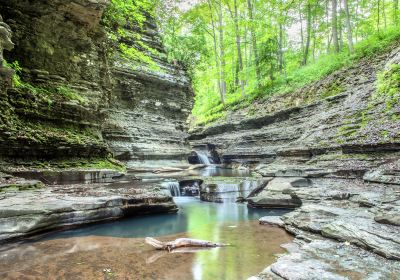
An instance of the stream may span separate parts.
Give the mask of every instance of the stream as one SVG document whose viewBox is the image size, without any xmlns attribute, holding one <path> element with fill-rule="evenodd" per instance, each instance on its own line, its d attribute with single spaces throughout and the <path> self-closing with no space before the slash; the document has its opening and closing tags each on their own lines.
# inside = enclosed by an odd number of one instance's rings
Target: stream
<svg viewBox="0 0 400 280">
<path fill-rule="evenodd" d="M 279 245 L 292 241 L 292 237 L 280 228 L 258 225 L 258 219 L 264 216 L 285 214 L 283 210 L 250 209 L 246 204 L 236 203 L 234 198 L 243 191 L 243 186 L 252 186 L 247 180 L 253 180 L 250 173 L 210 167 L 184 178 L 211 178 L 218 189 L 223 191 L 238 182 L 237 188 L 238 192 L 226 192 L 222 203 L 204 202 L 197 197 L 173 197 L 180 210 L 175 214 L 163 214 L 125 219 L 117 221 L 86 226 L 75 229 L 51 233 L 36 239 L 0 251 L 0 279 L 74 279 L 196 279 L 200 280 L 229 279 L 245 279 L 260 272 L 275 261 L 276 255 L 286 252 Z M 213 249 L 171 253 L 155 250 L 143 242 L 146 236 L 154 237 L 160 240 L 167 241 L 182 237 L 209 240 L 216 242 L 233 244 L 232 246 Z M 157 180 L 148 174 L 145 180 Z"/>
</svg>

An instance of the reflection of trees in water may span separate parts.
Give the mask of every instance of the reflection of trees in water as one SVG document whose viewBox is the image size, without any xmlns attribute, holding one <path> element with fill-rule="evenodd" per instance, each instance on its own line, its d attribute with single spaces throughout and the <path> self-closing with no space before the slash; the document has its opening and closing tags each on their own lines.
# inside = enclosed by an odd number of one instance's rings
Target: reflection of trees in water
<svg viewBox="0 0 400 280">
<path fill-rule="evenodd" d="M 282 248 L 280 248 L 280 244 L 289 242 L 292 238 L 281 229 L 262 227 L 255 222 L 242 222 L 231 228 L 229 223 L 220 224 L 208 232 L 203 232 L 205 238 L 209 238 L 217 236 L 220 242 L 225 242 L 232 243 L 234 247 L 228 247 L 210 251 L 197 252 L 193 271 L 202 274 L 193 278 L 202 280 L 221 279 L 245 279 L 262 271 L 265 267 L 274 262 L 275 258 L 275 254 L 284 252 Z"/>
<path fill-rule="evenodd" d="M 261 216 L 259 210 L 248 209 L 245 205 L 230 204 L 230 203 L 220 204 L 216 207 L 211 203 L 205 203 L 196 207 L 191 207 L 185 210 L 188 216 L 188 222 L 189 237 L 192 238 L 210 240 L 221 243 L 229 243 L 235 246 L 229 247 L 197 252 L 192 271 L 194 279 L 208 280 L 209 279 L 245 279 L 260 272 L 265 267 L 273 262 L 276 254 L 284 251 L 280 248 L 280 244 L 288 242 L 290 238 L 283 230 L 276 228 L 270 228 L 258 226 L 256 222 L 246 222 L 247 219 Z M 279 211 L 271 213 L 276 215 Z"/>
</svg>

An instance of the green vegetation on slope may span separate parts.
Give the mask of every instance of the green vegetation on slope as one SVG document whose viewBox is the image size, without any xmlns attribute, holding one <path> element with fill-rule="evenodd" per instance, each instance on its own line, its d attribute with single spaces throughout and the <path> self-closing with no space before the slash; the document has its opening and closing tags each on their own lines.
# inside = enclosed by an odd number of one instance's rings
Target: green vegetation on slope
<svg viewBox="0 0 400 280">
<path fill-rule="evenodd" d="M 153 58 L 163 56 L 157 50 L 147 45 L 143 41 L 139 31 L 144 31 L 146 21 L 150 18 L 154 18 L 155 14 L 156 2 L 148 0 L 112 0 L 106 11 L 104 18 L 104 22 L 107 27 L 109 37 L 116 46 L 116 48 L 123 58 L 125 58 L 131 64 L 134 69 L 144 69 L 152 71 L 160 71 L 160 69 Z M 131 32 L 134 28 L 135 32 Z"/>
<path fill-rule="evenodd" d="M 11 68 L 15 71 L 13 75 L 13 85 L 16 90 L 21 93 L 29 93 L 29 94 L 45 101 L 51 106 L 54 101 L 57 100 L 75 101 L 82 105 L 87 105 L 89 101 L 87 98 L 81 95 L 67 85 L 60 85 L 53 88 L 49 88 L 39 87 L 31 84 L 22 80 L 20 76 L 22 68 L 17 60 L 12 63 L 6 63 L 6 67 L 7 66 Z"/>
<path fill-rule="evenodd" d="M 377 99 L 383 99 L 386 104 L 388 110 L 393 110 L 394 106 L 399 104 L 400 98 L 400 64 L 392 64 L 389 69 L 384 71 L 378 75 L 378 87 L 376 95 L 374 97 Z"/>
<path fill-rule="evenodd" d="M 381 52 L 400 39 L 398 1 L 386 2 L 375 0 L 336 1 L 298 0 L 293 1 L 249 0 L 200 0 L 188 10 L 183 11 L 174 6 L 161 14 L 161 24 L 170 59 L 181 61 L 187 68 L 192 78 L 196 96 L 196 100 L 193 112 L 196 125 L 206 124 L 226 116 L 229 111 L 249 106 L 257 99 L 269 98 L 274 95 L 290 93 L 322 78 L 343 67 L 349 66 L 360 59 Z M 338 83 L 318 98 L 324 98 L 341 93 L 341 88 Z"/>
</svg>

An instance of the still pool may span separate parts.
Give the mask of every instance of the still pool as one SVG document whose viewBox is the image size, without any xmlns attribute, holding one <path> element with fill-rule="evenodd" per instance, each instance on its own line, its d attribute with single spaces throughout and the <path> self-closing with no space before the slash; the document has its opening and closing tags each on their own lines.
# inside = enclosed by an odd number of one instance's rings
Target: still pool
<svg viewBox="0 0 400 280">
<path fill-rule="evenodd" d="M 50 234 L 41 239 L 21 244 L 12 248 L 0 250 L 0 279 L 172 279 L 226 280 L 245 279 L 260 272 L 275 260 L 276 255 L 284 252 L 280 245 L 291 241 L 292 237 L 283 230 L 278 228 L 258 225 L 258 218 L 268 215 L 280 215 L 285 212 L 277 210 L 262 210 L 248 209 L 244 204 L 228 203 L 221 204 L 201 202 L 196 198 L 179 197 L 175 199 L 181 211 L 176 214 L 141 217 L 106 223 Z M 144 243 L 145 236 L 155 237 L 164 241 L 184 237 L 209 240 L 214 242 L 229 243 L 233 246 L 213 249 L 170 253 L 155 250 Z"/>
</svg>

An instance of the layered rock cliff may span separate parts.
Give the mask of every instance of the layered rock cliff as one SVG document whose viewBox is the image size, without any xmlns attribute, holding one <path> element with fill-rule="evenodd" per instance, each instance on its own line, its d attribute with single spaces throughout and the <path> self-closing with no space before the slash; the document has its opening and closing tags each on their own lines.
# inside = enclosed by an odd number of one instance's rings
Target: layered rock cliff
<svg viewBox="0 0 400 280">
<path fill-rule="evenodd" d="M 273 97 L 250 108 L 232 114 L 229 119 L 205 128 L 195 130 L 190 137 L 192 147 L 214 146 L 223 163 L 232 166 L 248 167 L 263 176 L 269 182 L 247 198 L 249 207 L 280 208 L 295 208 L 293 212 L 280 217 L 266 217 L 260 223 L 281 226 L 296 236 L 295 242 L 286 246 L 290 253 L 278 259 L 277 262 L 253 279 L 395 279 L 399 273 L 400 247 L 400 192 L 400 82 L 399 78 L 400 60 L 400 50 L 398 41 L 390 48 L 372 57 L 366 58 L 351 67 L 335 72 L 324 79 L 291 94 Z"/>
<path fill-rule="evenodd" d="M 167 61 L 158 34 L 156 26 L 149 20 L 141 29 L 132 24 L 122 28 L 132 36 L 114 40 L 109 39 L 118 31 L 106 27 L 103 20 L 109 4 L 109 0 L 47 1 L 31 1 L 1 0 L 0 9 L 4 19 L 12 33 L 13 51 L 7 44 L 5 55 L 7 61 L 16 71 L 19 78 L 14 79 L 14 87 L 2 88 L 2 111 L 0 133 L 0 158 L 51 159 L 106 157 L 112 152 L 118 159 L 134 161 L 157 160 L 167 158 L 181 160 L 187 157 L 189 150 L 185 141 L 186 135 L 185 121 L 189 113 L 193 97 L 188 78 L 183 70 Z M 125 58 L 118 47 L 121 42 L 130 47 L 137 47 L 134 40 L 129 39 L 139 37 L 143 44 L 158 50 L 158 55 L 150 54 L 158 69 L 138 68 Z"/>
</svg>

